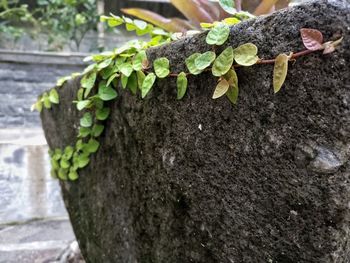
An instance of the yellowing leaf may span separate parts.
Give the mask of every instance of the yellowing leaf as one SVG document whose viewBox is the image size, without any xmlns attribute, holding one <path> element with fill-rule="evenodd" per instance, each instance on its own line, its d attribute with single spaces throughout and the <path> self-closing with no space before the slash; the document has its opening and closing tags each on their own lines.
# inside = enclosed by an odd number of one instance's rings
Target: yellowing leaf
<svg viewBox="0 0 350 263">
<path fill-rule="evenodd" d="M 228 90 L 229 88 L 229 84 L 227 80 L 226 79 L 222 79 L 217 85 L 212 98 L 215 99 L 222 97 Z"/>
<path fill-rule="evenodd" d="M 195 60 L 202 54 L 198 53 L 195 53 L 190 56 L 191 57 L 186 58 L 185 62 L 187 67 L 191 74 L 196 75 L 197 75 L 203 71 L 199 69 L 198 69 L 195 64 Z"/>
<path fill-rule="evenodd" d="M 274 72 L 273 79 L 274 92 L 277 93 L 281 88 L 285 81 L 287 75 L 288 67 L 288 61 L 289 59 L 287 55 L 285 54 L 279 54 L 275 60 Z"/>
<path fill-rule="evenodd" d="M 210 45 L 221 45 L 225 43 L 229 36 L 230 30 L 229 26 L 225 24 L 220 23 L 212 28 L 207 35 L 206 39 L 206 43 Z"/>
<path fill-rule="evenodd" d="M 221 76 L 227 73 L 232 66 L 233 62 L 233 49 L 232 47 L 228 47 L 218 56 L 214 62 L 212 69 L 212 72 L 214 76 Z"/>
<path fill-rule="evenodd" d="M 211 51 L 207 51 L 199 56 L 195 59 L 195 67 L 200 70 L 204 70 L 206 68 L 211 65 L 211 63 L 215 60 L 216 56 L 216 54 L 215 53 Z"/>
<path fill-rule="evenodd" d="M 169 70 L 169 66 L 170 64 L 168 59 L 164 57 L 160 58 L 159 58 L 154 61 L 153 64 L 155 72 L 158 78 L 164 78 L 168 76 L 170 72 Z"/>
<path fill-rule="evenodd" d="M 319 31 L 315 29 L 302 28 L 300 31 L 304 46 L 309 50 L 313 50 L 313 51 L 322 49 L 323 37 L 322 33 Z"/>
<path fill-rule="evenodd" d="M 254 44 L 250 43 L 246 43 L 238 47 L 233 50 L 233 55 L 234 59 L 239 65 L 246 66 L 250 66 L 256 64 L 256 63 L 259 59 L 257 55 L 258 50 L 256 46 Z"/>
<path fill-rule="evenodd" d="M 182 99 L 185 94 L 187 89 L 188 81 L 185 73 L 183 72 L 182 72 L 178 75 L 177 80 L 177 98 L 178 100 Z"/>
</svg>

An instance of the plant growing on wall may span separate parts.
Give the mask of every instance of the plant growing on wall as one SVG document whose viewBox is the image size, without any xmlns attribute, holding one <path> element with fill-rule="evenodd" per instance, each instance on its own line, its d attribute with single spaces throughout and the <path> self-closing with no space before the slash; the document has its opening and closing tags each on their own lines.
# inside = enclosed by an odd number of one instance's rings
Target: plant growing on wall
<svg viewBox="0 0 350 263">
<path fill-rule="evenodd" d="M 77 98 L 72 103 L 76 104 L 76 109 L 83 112 L 82 117 L 79 121 L 78 139 L 74 145 L 69 145 L 62 149 L 55 149 L 50 151 L 52 170 L 52 175 L 63 180 L 77 180 L 79 176 L 79 171 L 89 164 L 91 155 L 97 152 L 100 146 L 98 138 L 102 135 L 110 113 L 109 102 L 118 98 L 118 87 L 144 99 L 151 91 L 157 79 L 170 78 L 176 78 L 177 88 L 177 99 L 182 99 L 186 94 L 189 75 L 198 75 L 204 72 L 210 73 L 218 81 L 213 90 L 212 98 L 217 99 L 224 96 L 235 105 L 237 101 L 239 93 L 239 81 L 235 68 L 246 67 L 261 64 L 274 64 L 273 79 L 273 87 L 275 93 L 279 92 L 283 85 L 287 76 L 289 61 L 293 61 L 302 56 L 315 52 L 321 51 L 325 54 L 333 52 L 342 39 L 324 42 L 322 33 L 315 29 L 304 28 L 300 30 L 302 40 L 306 49 L 295 53 L 291 52 L 278 54 L 276 58 L 262 59 L 258 57 L 258 47 L 252 43 L 247 43 L 237 46 L 226 46 L 221 52 L 217 52 L 216 47 L 225 45 L 230 33 L 229 23 L 227 19 L 217 22 L 205 24 L 206 36 L 206 42 L 211 49 L 202 53 L 194 53 L 185 59 L 186 70 L 182 72 L 173 72 L 171 62 L 165 57 L 156 58 L 152 63 L 148 60 L 146 50 L 151 47 L 158 46 L 176 40 L 178 35 L 167 32 L 143 21 L 111 15 L 101 17 L 101 20 L 106 22 L 112 27 L 123 25 L 130 31 L 134 31 L 140 35 L 148 35 L 151 41 L 132 41 L 113 51 L 90 56 L 85 60 L 94 62 L 81 74 L 81 86 L 77 91 Z M 59 80 L 56 88 L 42 95 L 33 107 L 40 111 L 44 108 L 49 109 L 55 104 L 59 104 L 59 96 L 56 89 L 62 86 L 64 82 L 77 76 L 73 75 Z"/>
</svg>

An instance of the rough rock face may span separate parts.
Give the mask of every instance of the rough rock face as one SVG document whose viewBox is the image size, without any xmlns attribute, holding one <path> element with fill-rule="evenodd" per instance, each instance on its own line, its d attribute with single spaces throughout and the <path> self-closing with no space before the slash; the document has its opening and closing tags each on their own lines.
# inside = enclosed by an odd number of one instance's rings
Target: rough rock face
<svg viewBox="0 0 350 263">
<path fill-rule="evenodd" d="M 191 77 L 188 93 L 182 101 L 176 101 L 175 79 L 160 80 L 145 101 L 122 92 L 117 102 L 112 104 L 112 114 L 101 140 L 102 148 L 93 157 L 90 165 L 82 171 L 78 183 L 62 183 L 64 196 L 82 252 L 88 262 L 236 262 L 323 263 L 327 262 L 350 263 L 350 165 L 348 161 L 350 152 L 350 7 L 347 1 L 323 1 L 310 3 L 242 24 L 232 28 L 229 44 L 234 46 L 253 41 L 259 48 L 260 57 L 271 58 L 282 52 L 298 51 L 304 49 L 299 34 L 299 28 L 308 27 L 322 30 L 327 41 L 343 35 L 345 40 L 336 52 L 325 56 L 318 53 L 303 57 L 291 64 L 286 83 L 281 92 L 274 96 L 272 86 L 272 64 L 239 69 L 240 89 L 239 105 L 233 107 L 226 98 L 211 101 L 215 80 L 208 74 Z M 61 104 L 50 111 L 44 111 L 42 118 L 48 142 L 51 147 L 63 147 L 76 141 L 79 114 L 72 103 L 79 85 L 77 79 L 60 88 Z M 165 56 L 171 59 L 172 71 L 177 72 L 184 68 L 184 59 L 193 53 L 210 50 L 204 43 L 204 34 L 149 51 L 150 58 Z"/>
</svg>

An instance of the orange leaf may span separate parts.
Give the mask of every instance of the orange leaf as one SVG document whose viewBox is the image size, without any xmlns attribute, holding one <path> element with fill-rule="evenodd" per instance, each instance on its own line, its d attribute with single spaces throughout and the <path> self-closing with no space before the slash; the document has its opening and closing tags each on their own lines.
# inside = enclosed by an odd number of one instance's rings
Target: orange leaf
<svg viewBox="0 0 350 263">
<path fill-rule="evenodd" d="M 171 0 L 171 2 L 179 11 L 183 13 L 183 15 L 198 26 L 202 22 L 212 23 L 216 20 L 199 4 L 201 3 L 197 1 L 199 0 Z"/>
<path fill-rule="evenodd" d="M 190 26 L 190 25 L 187 21 L 180 19 L 177 18 L 171 19 L 166 18 L 158 14 L 148 10 L 137 8 L 129 8 L 125 9 L 120 10 L 126 14 L 134 16 L 142 20 L 146 21 L 167 31 L 172 32 L 182 32 L 194 28 Z"/>
<path fill-rule="evenodd" d="M 301 31 L 300 29 L 302 39 L 305 47 L 309 50 L 313 50 L 313 51 L 322 49 L 323 37 L 322 33 L 319 31 L 315 29 L 302 28 Z"/>
</svg>

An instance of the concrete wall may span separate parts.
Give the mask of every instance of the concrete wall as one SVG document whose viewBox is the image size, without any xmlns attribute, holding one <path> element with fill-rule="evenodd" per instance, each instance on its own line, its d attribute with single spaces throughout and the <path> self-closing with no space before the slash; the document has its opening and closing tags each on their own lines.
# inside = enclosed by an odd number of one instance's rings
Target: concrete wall
<svg viewBox="0 0 350 263">
<path fill-rule="evenodd" d="M 80 72 L 84 67 L 82 61 L 85 54 L 75 54 L 35 53 L 18 52 L 4 51 L 0 50 L 0 129 L 7 128 L 21 127 L 26 128 L 40 127 L 39 113 L 30 111 L 31 105 L 35 102 L 38 95 L 49 88 L 54 86 L 58 77 L 62 76 L 69 75 L 73 72 Z"/>
</svg>

